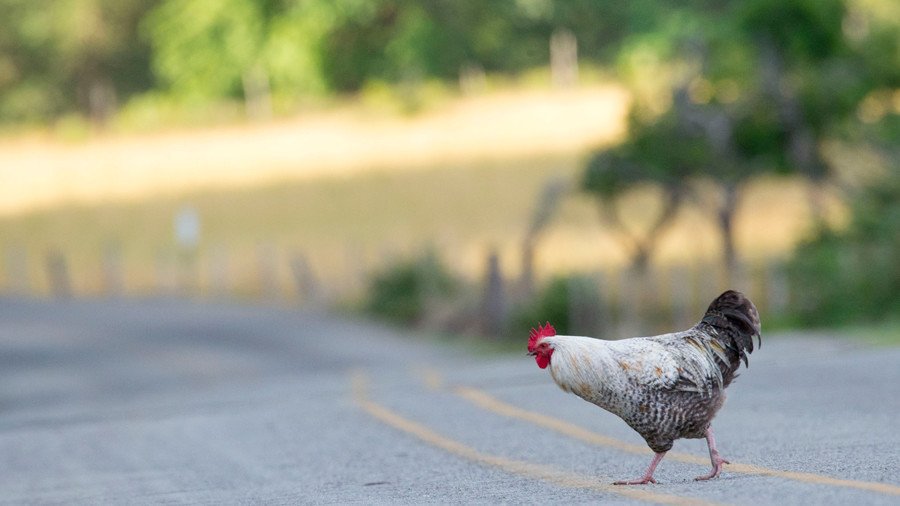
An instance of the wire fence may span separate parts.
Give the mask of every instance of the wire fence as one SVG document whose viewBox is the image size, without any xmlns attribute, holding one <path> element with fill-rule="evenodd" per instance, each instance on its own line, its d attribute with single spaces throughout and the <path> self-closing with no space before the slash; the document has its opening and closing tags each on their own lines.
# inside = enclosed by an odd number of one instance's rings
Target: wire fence
<svg viewBox="0 0 900 506">
<path fill-rule="evenodd" d="M 6 248 L 0 273 L 0 293 L 52 298 L 171 296 L 205 299 L 235 299 L 248 301 L 275 302 L 309 308 L 324 309 L 362 296 L 370 274 L 390 263 L 390 258 L 382 258 L 379 265 L 371 265 L 362 255 L 345 263 L 349 266 L 338 273 L 322 273 L 302 251 L 280 249 L 270 244 L 261 244 L 251 251 L 234 252 L 224 248 L 213 248 L 200 255 L 188 250 L 176 250 L 158 254 L 154 265 L 135 265 L 126 261 L 120 249 L 112 247 L 98 253 L 92 261 L 72 262 L 71 256 L 58 249 L 32 255 L 20 248 Z M 771 260 L 742 265 L 734 271 L 727 271 L 716 263 L 652 266 L 644 274 L 628 268 L 598 270 L 569 277 L 569 327 L 581 333 L 614 337 L 664 332 L 689 326 L 697 321 L 711 300 L 723 290 L 733 288 L 748 295 L 767 318 L 780 318 L 790 312 L 791 291 L 783 262 Z M 485 263 L 486 272 L 471 284 L 457 314 L 446 308 L 433 321 L 437 327 L 460 328 L 459 319 L 477 319 L 482 323 L 476 330 L 488 335 L 500 333 L 511 307 L 527 301 L 534 293 L 524 293 L 521 279 L 504 278 L 497 254 L 491 253 Z M 546 275 L 537 277 L 537 285 L 546 280 Z"/>
</svg>

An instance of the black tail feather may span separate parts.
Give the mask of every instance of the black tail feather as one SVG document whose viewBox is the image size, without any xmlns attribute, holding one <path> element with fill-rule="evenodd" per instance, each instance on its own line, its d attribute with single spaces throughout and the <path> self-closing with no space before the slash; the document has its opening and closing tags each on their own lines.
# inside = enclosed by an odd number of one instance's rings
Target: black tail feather
<svg viewBox="0 0 900 506">
<path fill-rule="evenodd" d="M 748 355 L 754 351 L 753 336 L 757 337 L 758 344 L 761 348 L 760 322 L 757 310 L 753 303 L 740 292 L 728 290 L 715 299 L 710 305 L 701 322 L 716 329 L 715 335 L 733 359 L 732 367 L 736 368 L 741 360 L 748 366 Z"/>
</svg>

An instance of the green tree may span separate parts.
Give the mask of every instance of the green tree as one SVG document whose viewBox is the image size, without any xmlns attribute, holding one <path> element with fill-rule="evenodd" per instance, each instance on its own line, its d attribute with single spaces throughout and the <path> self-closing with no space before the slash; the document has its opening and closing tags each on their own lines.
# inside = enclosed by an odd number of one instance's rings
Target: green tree
<svg viewBox="0 0 900 506">
<path fill-rule="evenodd" d="M 855 322 L 870 322 L 900 315 L 900 206 L 900 172 L 896 170 L 884 179 L 859 191 L 852 200 L 852 217 L 849 226 L 843 230 L 835 230 L 821 223 L 810 238 L 799 245 L 788 266 L 788 273 L 793 285 L 800 288 L 794 294 L 796 314 L 802 324 L 822 326 Z"/>
<path fill-rule="evenodd" d="M 552 34 L 559 29 L 571 30 L 579 42 L 579 53 L 584 60 L 599 63 L 611 61 L 619 44 L 634 30 L 649 30 L 666 15 L 656 2 L 645 0 L 623 3 L 600 3 L 590 0 L 555 2 L 548 0 L 498 0 L 489 2 L 425 0 L 371 0 L 365 16 L 344 17 L 323 39 L 323 70 L 330 88 L 340 91 L 357 91 L 369 80 L 376 79 L 394 83 L 429 78 L 455 80 L 464 66 L 473 65 L 493 73 L 514 74 L 528 69 L 547 65 L 549 58 L 549 42 Z"/>
<path fill-rule="evenodd" d="M 885 86 L 896 86 L 896 74 L 868 54 L 866 40 L 892 34 L 896 43 L 897 29 L 869 29 L 854 40 L 847 28 L 850 13 L 842 0 L 810 1 L 754 0 L 747 2 L 711 2 L 705 9 L 681 13 L 681 23 L 634 39 L 624 46 L 619 61 L 624 75 L 633 79 L 637 93 L 632 117 L 644 119 L 632 124 L 625 144 L 597 157 L 619 165 L 618 171 L 631 172 L 632 184 L 651 182 L 669 188 L 673 179 L 679 180 L 677 187 L 686 188 L 689 179 L 705 178 L 715 183 L 718 195 L 690 192 L 693 197 L 711 207 L 722 238 L 723 259 L 727 267 L 734 267 L 737 260 L 733 222 L 745 184 L 761 172 L 799 173 L 821 183 L 832 169 L 822 151 L 825 141 L 860 129 L 847 127 L 856 122 L 859 105 L 873 92 Z M 597 197 L 609 199 L 630 188 L 620 185 Z M 659 160 L 655 170 L 646 170 L 646 158 Z M 596 168 L 593 160 L 585 170 L 588 177 Z M 697 154 L 685 165 L 685 152 Z M 888 60 L 896 59 L 896 48 L 888 52 Z M 645 81 L 650 74 L 658 77 L 648 86 Z"/>
<path fill-rule="evenodd" d="M 14 121 L 31 122 L 56 113 L 62 108 L 64 101 L 60 87 L 61 77 L 54 70 L 53 62 L 43 56 L 53 53 L 53 43 L 51 25 L 50 1 L 0 0 L 0 119 L 5 122 Z"/>
<path fill-rule="evenodd" d="M 662 233 L 672 222 L 689 191 L 685 179 L 693 174 L 697 166 L 705 164 L 709 156 L 708 150 L 692 131 L 679 128 L 674 115 L 657 118 L 648 124 L 635 113 L 630 116 L 628 141 L 617 147 L 594 154 L 589 160 L 581 182 L 582 189 L 596 198 L 602 218 L 615 229 L 630 254 L 632 266 L 640 272 L 645 271 Z M 627 224 L 622 215 L 621 199 L 629 192 L 649 184 L 660 190 L 662 205 L 659 211 L 639 230 Z"/>
<path fill-rule="evenodd" d="M 241 0 L 171 0 L 163 3 L 147 20 L 147 29 L 153 44 L 154 52 L 154 68 L 175 92 L 187 95 L 212 97 L 235 96 L 241 92 L 242 78 L 258 63 L 264 40 L 265 23 L 263 3 Z"/>
<path fill-rule="evenodd" d="M 73 109 L 79 110 L 101 126 L 115 110 L 120 99 L 149 90 L 154 84 L 148 65 L 150 48 L 138 37 L 138 25 L 143 16 L 156 5 L 156 1 L 130 0 L 0 0 L 0 121 L 33 121 L 55 116 Z"/>
<path fill-rule="evenodd" d="M 268 99 L 269 92 L 292 96 L 324 93 L 334 84 L 327 77 L 332 65 L 339 65 L 352 55 L 329 55 L 329 41 L 343 26 L 352 26 L 375 16 L 381 2 L 368 2 L 361 0 L 167 0 L 145 20 L 145 28 L 154 47 L 153 67 L 174 94 L 207 100 L 226 98 L 244 98 L 249 106 Z"/>
</svg>

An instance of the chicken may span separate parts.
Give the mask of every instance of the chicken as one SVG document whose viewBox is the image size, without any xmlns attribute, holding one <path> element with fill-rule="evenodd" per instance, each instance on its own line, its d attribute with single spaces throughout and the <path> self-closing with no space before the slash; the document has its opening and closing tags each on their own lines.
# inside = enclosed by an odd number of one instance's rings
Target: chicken
<svg viewBox="0 0 900 506">
<path fill-rule="evenodd" d="M 718 476 L 726 462 L 717 451 L 711 422 L 725 400 L 725 389 L 734 379 L 742 360 L 748 367 L 748 354 L 754 350 L 753 336 L 761 343 L 759 315 L 753 303 L 741 293 L 729 290 L 717 297 L 710 305 L 701 321 L 688 330 L 657 336 L 608 341 L 586 337 L 558 335 L 549 323 L 531 331 L 528 350 L 542 370 L 549 367 L 551 376 L 560 388 L 617 415 L 642 436 L 656 455 L 640 479 L 614 482 L 627 485 L 655 483 L 654 471 L 675 440 L 682 438 L 705 438 L 708 444 L 712 470 L 696 480 L 707 480 Z"/>
</svg>

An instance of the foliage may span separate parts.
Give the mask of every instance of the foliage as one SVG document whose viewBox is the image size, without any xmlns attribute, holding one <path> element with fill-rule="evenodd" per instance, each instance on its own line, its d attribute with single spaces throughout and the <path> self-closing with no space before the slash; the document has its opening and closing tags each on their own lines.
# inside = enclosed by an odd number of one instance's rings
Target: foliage
<svg viewBox="0 0 900 506">
<path fill-rule="evenodd" d="M 373 275 L 366 294 L 365 309 L 370 314 L 395 322 L 405 324 L 414 324 L 420 322 L 425 316 L 430 304 L 439 300 L 447 300 L 460 287 L 460 282 L 443 264 L 434 254 L 427 254 L 419 258 L 399 263 Z"/>
<path fill-rule="evenodd" d="M 845 230 L 837 231 L 822 225 L 813 236 L 798 247 L 789 265 L 789 273 L 795 290 L 796 312 L 801 324 L 821 326 L 852 322 L 872 322 L 900 314 L 900 215 L 900 174 L 894 174 L 891 178 L 876 185 L 868 187 L 857 196 L 853 203 L 853 214 L 851 222 Z"/>
<path fill-rule="evenodd" d="M 627 141 L 615 147 L 594 153 L 588 162 L 582 180 L 582 189 L 602 199 L 613 199 L 638 186 L 652 182 L 674 190 L 687 178 L 711 164 L 712 160 L 711 148 L 704 137 L 693 128 L 683 128 L 675 114 L 671 112 L 649 121 L 633 112 L 629 118 Z"/>
<path fill-rule="evenodd" d="M 651 30 L 666 13 L 650 0 L 605 5 L 588 0 L 553 2 L 546 0 L 455 1 L 369 0 L 0 0 L 0 122 L 46 121 L 76 110 L 103 120 L 110 110 L 142 95 L 165 93 L 195 102 L 249 99 L 260 92 L 291 98 L 358 91 L 373 82 L 407 85 L 434 79 L 456 82 L 462 69 L 476 67 L 488 72 L 515 74 L 548 63 L 550 34 L 563 27 L 577 36 L 581 60 L 608 64 L 622 40 L 636 31 Z M 109 96 L 97 106 L 98 90 Z"/>
<path fill-rule="evenodd" d="M 841 119 L 854 114 L 860 101 L 876 90 L 894 90 L 900 80 L 899 9 L 890 0 L 769 0 L 676 2 L 668 0 L 619 2 L 527 0 L 461 1 L 415 0 L 0 0 L 0 123 L 48 121 L 76 111 L 100 122 L 117 108 L 146 94 L 165 94 L 210 102 L 250 98 L 263 92 L 288 99 L 332 93 L 358 92 L 374 81 L 409 87 L 434 79 L 457 83 L 462 68 L 479 68 L 489 73 L 517 74 L 548 63 L 550 35 L 561 29 L 576 36 L 580 62 L 616 68 L 621 79 L 633 85 L 640 114 L 649 120 L 670 110 L 672 82 L 690 81 L 691 96 L 698 104 L 723 110 L 736 119 L 735 141 L 747 157 L 768 156 L 786 141 L 778 117 L 784 107 L 771 92 L 781 89 L 799 104 L 803 119 L 817 137 L 831 131 Z M 783 77 L 774 79 L 759 68 L 768 53 L 778 55 Z"/>
<path fill-rule="evenodd" d="M 672 114 L 647 122 L 637 114 L 632 114 L 629 119 L 629 136 L 626 142 L 613 148 L 595 153 L 588 161 L 581 183 L 581 189 L 595 197 L 600 205 L 600 211 L 609 224 L 628 242 L 633 266 L 640 270 L 645 270 L 661 231 L 672 222 L 681 203 L 687 193 L 686 178 L 695 173 L 698 167 L 704 167 L 710 158 L 709 148 L 698 135 L 690 129 L 680 127 Z M 618 202 L 622 196 L 638 187 L 654 183 L 661 189 L 663 206 L 649 225 L 638 231 L 628 227 L 620 215 Z"/>
<path fill-rule="evenodd" d="M 154 68 L 175 93 L 211 98 L 222 97 L 238 97 L 248 92 L 245 81 L 254 73 L 258 73 L 275 91 L 296 94 L 321 93 L 326 86 L 323 71 L 323 38 L 340 23 L 349 22 L 372 13 L 372 6 L 358 0 L 263 1 L 233 0 L 166 0 L 145 20 L 144 29 L 154 48 Z"/>
<path fill-rule="evenodd" d="M 598 323 L 595 319 L 600 307 L 600 294 L 596 281 L 589 276 L 574 274 L 567 276 L 560 276 L 552 279 L 529 301 L 516 309 L 510 318 L 510 335 L 515 336 L 527 335 L 529 329 L 549 321 L 560 334 L 568 334 L 591 335 L 597 332 Z"/>
<path fill-rule="evenodd" d="M 166 1 L 146 20 L 146 27 L 154 48 L 154 66 L 157 73 L 177 91 L 189 94 L 209 94 L 215 96 L 226 96 L 239 93 L 239 83 L 244 72 L 255 63 L 263 43 L 263 32 L 265 28 L 263 5 L 239 0 L 189 0 L 185 1 Z"/>
<path fill-rule="evenodd" d="M 137 36 L 140 20 L 157 5 L 157 0 L 0 0 L 0 122 L 30 123 L 57 117 L 75 109 L 98 120 L 112 112 L 118 97 L 144 91 L 153 86 L 149 47 L 143 39 Z"/>
<path fill-rule="evenodd" d="M 587 163 L 581 188 L 596 197 L 613 227 L 622 228 L 614 212 L 617 199 L 637 186 L 652 184 L 661 187 L 673 207 L 680 207 L 679 195 L 689 195 L 710 208 L 721 233 L 725 264 L 736 265 L 733 223 L 744 185 L 754 176 L 764 172 L 799 173 L 818 183 L 832 171 L 821 149 L 825 142 L 852 133 L 858 143 L 864 130 L 858 123 L 860 112 L 873 111 L 871 122 L 889 123 L 887 94 L 880 90 L 897 88 L 896 69 L 875 58 L 867 41 L 885 45 L 887 61 L 895 63 L 900 43 L 900 25 L 880 19 L 856 3 L 839 0 L 811 1 L 752 0 L 744 2 L 710 2 L 706 9 L 679 10 L 676 23 L 662 24 L 658 30 L 632 36 L 619 54 L 619 69 L 636 90 L 627 139 L 620 145 L 597 152 Z M 634 264 L 641 267 L 655 246 L 651 235 L 661 232 L 668 222 L 664 212 L 643 237 L 621 234 L 632 244 Z M 692 193 L 691 179 L 707 178 L 719 187 L 718 195 Z M 878 128 L 865 133 L 878 135 Z"/>
</svg>

